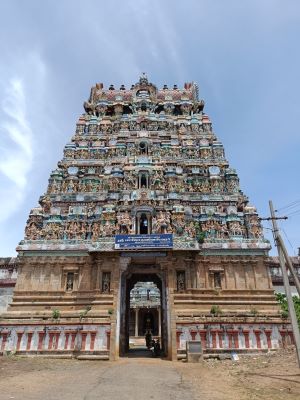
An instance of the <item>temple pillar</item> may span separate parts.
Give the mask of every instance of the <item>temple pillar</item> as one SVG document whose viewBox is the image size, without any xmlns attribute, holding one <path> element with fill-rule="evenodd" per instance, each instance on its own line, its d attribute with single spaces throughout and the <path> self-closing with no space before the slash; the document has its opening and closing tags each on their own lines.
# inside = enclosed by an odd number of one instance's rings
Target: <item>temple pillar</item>
<svg viewBox="0 0 300 400">
<path fill-rule="evenodd" d="M 182 332 L 177 330 L 176 333 L 176 344 L 178 350 L 180 347 L 180 337 L 182 333 Z"/>
<path fill-rule="evenodd" d="M 137 308 L 135 308 L 135 337 L 138 337 L 139 335 L 138 327 L 139 325 L 138 326 L 139 322 L 139 309 Z"/>
<path fill-rule="evenodd" d="M 196 330 L 191 330 L 190 332 L 192 340 L 194 341 L 196 336 L 197 332 Z"/>
<path fill-rule="evenodd" d="M 74 350 L 75 346 L 75 341 L 77 333 L 78 332 L 72 332 L 71 335 L 71 344 L 70 349 L 73 350 Z"/>
<path fill-rule="evenodd" d="M 239 347 L 239 334 L 238 330 L 234 330 L 233 333 L 234 346 L 237 350 Z"/>
<path fill-rule="evenodd" d="M 212 340 L 212 347 L 214 350 L 217 346 L 216 341 L 217 330 L 211 330 Z"/>
<path fill-rule="evenodd" d="M 106 330 L 107 342 L 107 349 L 109 352 L 110 348 L 110 342 L 111 332 L 109 329 L 107 332 Z"/>
<path fill-rule="evenodd" d="M 254 330 L 254 333 L 256 338 L 257 348 L 260 349 L 261 349 L 261 340 L 260 336 L 261 332 L 260 330 Z"/>
<path fill-rule="evenodd" d="M 86 345 L 87 332 L 81 332 L 81 350 L 83 350 L 84 352 Z"/>
<path fill-rule="evenodd" d="M 286 331 L 288 330 L 284 330 L 282 329 L 280 330 L 279 330 L 281 337 L 282 343 L 282 347 L 284 347 L 285 349 L 286 345 L 286 336 L 288 332 Z"/>
<path fill-rule="evenodd" d="M 43 331 L 39 331 L 38 334 L 38 349 L 36 350 L 41 351 L 43 348 L 43 342 L 45 334 L 45 332 Z"/>
<path fill-rule="evenodd" d="M 202 349 L 205 350 L 206 348 L 206 333 L 207 331 L 203 329 L 204 330 L 199 330 L 201 341 L 202 345 Z"/>
<path fill-rule="evenodd" d="M 218 337 L 219 343 L 219 348 L 223 348 L 223 330 L 217 330 Z"/>
<path fill-rule="evenodd" d="M 233 335 L 233 331 L 231 330 L 232 331 L 227 331 L 228 339 L 228 348 L 231 349 L 233 348 L 232 341 Z"/>
<path fill-rule="evenodd" d="M 57 350 L 58 348 L 60 333 L 61 332 L 56 332 L 55 335 L 55 341 L 54 350 Z"/>
<path fill-rule="evenodd" d="M 158 310 L 158 334 L 161 338 L 161 308 L 159 305 Z"/>
<path fill-rule="evenodd" d="M 68 345 L 70 334 L 70 332 L 65 332 L 65 338 L 64 349 L 66 350 L 68 349 Z"/>
<path fill-rule="evenodd" d="M 90 346 L 90 350 L 93 351 L 94 349 L 96 334 L 98 332 L 90 332 L 91 339 Z"/>
<path fill-rule="evenodd" d="M 27 340 L 26 351 L 30 351 L 31 344 L 33 333 L 34 332 L 27 332 Z"/>
<path fill-rule="evenodd" d="M 52 350 L 53 346 L 54 333 L 53 332 L 49 332 L 49 337 L 48 350 Z"/>
<path fill-rule="evenodd" d="M 272 348 L 272 343 L 271 338 L 272 330 L 270 329 L 266 329 L 265 332 L 267 340 L 267 344 L 269 350 L 270 349 Z"/>
<path fill-rule="evenodd" d="M 246 349 L 249 349 L 250 347 L 249 336 L 249 332 L 251 331 L 244 329 L 243 332 L 245 340 L 245 345 Z"/>
<path fill-rule="evenodd" d="M 2 338 L 1 351 L 3 352 L 5 349 L 5 347 L 8 335 L 8 332 L 2 332 L 1 334 Z"/>
<path fill-rule="evenodd" d="M 291 342 L 291 344 L 295 344 L 293 332 L 292 331 L 288 331 L 288 334 L 290 338 Z"/>
<path fill-rule="evenodd" d="M 24 333 L 24 331 L 20 331 L 22 332 L 17 332 L 17 342 L 16 351 L 19 351 L 20 350 L 22 337 Z"/>
</svg>

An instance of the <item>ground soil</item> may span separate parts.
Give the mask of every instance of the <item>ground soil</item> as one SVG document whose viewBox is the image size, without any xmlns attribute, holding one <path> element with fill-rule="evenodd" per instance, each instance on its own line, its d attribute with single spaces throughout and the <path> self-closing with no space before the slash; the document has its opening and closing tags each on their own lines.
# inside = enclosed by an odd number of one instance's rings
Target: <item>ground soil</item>
<svg viewBox="0 0 300 400">
<path fill-rule="evenodd" d="M 259 399 L 272 400 L 300 400 L 300 371 L 296 363 L 296 355 L 293 349 L 288 349 L 269 354 L 240 357 L 238 361 L 226 360 L 207 360 L 197 364 L 174 362 L 153 358 L 123 358 L 116 362 L 102 361 L 86 361 L 54 359 L 49 359 L 37 357 L 24 358 L 13 356 L 0 357 L 0 399 L 45 400 L 92 400 L 96 399 L 107 400 L 146 400 L 151 399 L 166 400 L 170 399 L 175 400 L 245 400 Z"/>
</svg>

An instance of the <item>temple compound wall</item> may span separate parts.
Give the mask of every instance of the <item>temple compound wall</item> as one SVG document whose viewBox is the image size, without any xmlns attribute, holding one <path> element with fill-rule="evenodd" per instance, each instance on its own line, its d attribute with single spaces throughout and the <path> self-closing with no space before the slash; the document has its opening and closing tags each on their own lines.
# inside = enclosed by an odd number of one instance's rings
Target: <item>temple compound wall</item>
<svg viewBox="0 0 300 400">
<path fill-rule="evenodd" d="M 0 348 L 4 351 L 15 351 L 19 353 L 38 352 L 44 353 L 59 352 L 77 354 L 91 354 L 113 359 L 126 352 L 126 344 L 122 344 L 126 339 L 125 326 L 120 313 L 127 300 L 121 290 L 122 276 L 128 271 L 135 273 L 140 267 L 141 257 L 113 252 L 97 252 L 92 255 L 68 256 L 27 256 L 23 258 L 14 295 L 14 300 L 6 314 L 6 320 L 1 325 Z M 229 351 L 251 351 L 275 349 L 292 342 L 291 328 L 282 320 L 273 292 L 272 284 L 265 257 L 261 255 L 252 256 L 242 255 L 205 256 L 199 251 L 163 251 L 153 257 L 151 252 L 144 252 L 143 267 L 148 273 L 163 276 L 167 300 L 162 306 L 165 317 L 162 322 L 165 332 L 165 353 L 174 360 L 185 352 L 186 340 L 201 340 L 204 348 L 208 352 Z M 59 310 L 59 316 L 55 315 L 55 310 Z"/>
<path fill-rule="evenodd" d="M 78 357 L 94 357 L 115 359 L 126 354 L 130 346 L 131 306 L 131 290 L 141 283 L 156 285 L 160 293 L 159 336 L 164 356 L 174 360 L 184 354 L 186 341 L 201 340 L 205 353 L 226 351 L 253 352 L 275 349 L 293 342 L 289 321 L 283 319 L 274 295 L 268 260 L 269 243 L 264 237 L 257 212 L 240 189 L 236 171 L 228 166 L 223 147 L 213 131 L 210 119 L 203 111 L 204 101 L 198 99 L 198 86 L 188 83 L 181 90 L 177 87 L 157 89 L 144 75 L 128 91 L 123 85 L 117 91 L 112 84 L 106 91 L 101 83 L 92 88 L 89 100 L 84 103 L 85 112 L 78 120 L 75 134 L 65 148 L 63 158 L 51 174 L 47 191 L 39 200 L 39 205 L 31 210 L 25 230 L 25 236 L 18 246 L 18 275 L 12 302 L 1 317 L 0 334 L 0 352 L 71 354 Z"/>
<path fill-rule="evenodd" d="M 18 267 L 17 263 L 17 259 L 13 257 L 4 257 L 0 259 L 0 315 L 6 311 L 8 306 L 12 300 L 14 287 L 15 287 L 17 276 L 17 271 Z"/>
</svg>

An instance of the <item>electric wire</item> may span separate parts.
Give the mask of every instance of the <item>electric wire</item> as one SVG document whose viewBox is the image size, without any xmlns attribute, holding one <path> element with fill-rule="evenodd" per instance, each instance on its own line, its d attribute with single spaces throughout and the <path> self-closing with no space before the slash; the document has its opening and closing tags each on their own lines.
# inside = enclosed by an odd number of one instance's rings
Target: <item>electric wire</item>
<svg viewBox="0 0 300 400">
<path fill-rule="evenodd" d="M 275 210 L 277 211 L 277 212 L 288 209 L 288 208 L 292 208 L 298 205 L 299 203 L 300 205 L 300 200 L 297 200 L 293 202 L 288 204 L 285 206 L 281 207 Z"/>
<path fill-rule="evenodd" d="M 296 254 L 296 253 L 295 249 L 292 244 L 287 235 L 284 229 L 282 227 L 281 230 L 284 234 L 295 256 Z"/>
<path fill-rule="evenodd" d="M 286 216 L 288 217 L 293 215 L 294 216 L 300 213 L 300 209 L 296 209 L 298 210 L 294 210 L 294 211 L 287 214 Z"/>
</svg>

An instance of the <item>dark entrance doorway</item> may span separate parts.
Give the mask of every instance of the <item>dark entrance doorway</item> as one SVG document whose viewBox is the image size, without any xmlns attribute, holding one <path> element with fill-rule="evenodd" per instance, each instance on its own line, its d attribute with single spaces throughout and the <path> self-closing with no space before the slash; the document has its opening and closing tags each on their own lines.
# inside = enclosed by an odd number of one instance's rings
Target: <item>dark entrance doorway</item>
<svg viewBox="0 0 300 400">
<path fill-rule="evenodd" d="M 148 234 L 148 219 L 146 215 L 147 214 L 142 214 L 140 220 L 140 234 Z"/>
<path fill-rule="evenodd" d="M 130 304 L 129 327 L 129 344 L 136 345 L 143 343 L 143 340 L 147 331 L 149 331 L 153 337 L 161 339 L 161 297 L 159 288 L 152 282 L 137 282 L 130 292 Z"/>
<path fill-rule="evenodd" d="M 137 332 L 138 338 L 145 350 L 145 335 L 147 331 L 150 331 L 154 338 L 158 338 L 160 343 L 162 356 L 167 356 L 168 345 L 167 314 L 167 302 L 165 281 L 165 277 L 163 272 L 157 270 L 158 268 L 143 269 L 142 273 L 137 266 L 133 266 L 123 273 L 121 280 L 120 307 L 120 341 L 119 346 L 120 352 L 120 356 L 124 356 L 130 353 L 130 338 L 132 344 L 132 336 L 136 337 Z M 159 289 L 160 297 L 160 304 L 159 311 L 153 308 L 139 310 L 139 325 L 135 326 L 135 321 L 133 314 L 135 312 L 130 305 L 130 294 L 135 285 L 144 282 L 153 285 Z"/>
</svg>

